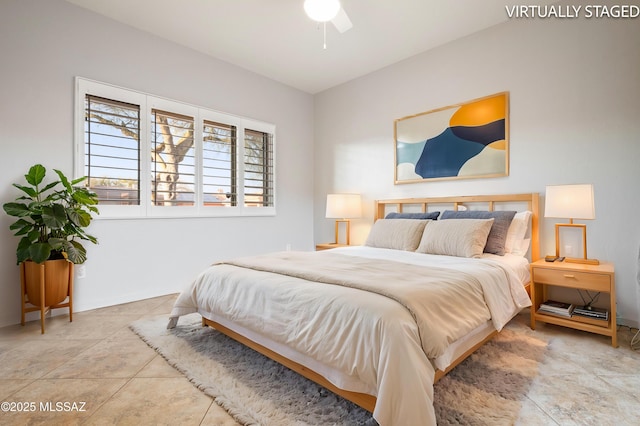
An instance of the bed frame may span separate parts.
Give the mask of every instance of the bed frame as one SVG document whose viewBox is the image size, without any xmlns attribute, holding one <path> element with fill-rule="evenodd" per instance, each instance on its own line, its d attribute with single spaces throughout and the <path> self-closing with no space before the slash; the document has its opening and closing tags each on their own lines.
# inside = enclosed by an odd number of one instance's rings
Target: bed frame
<svg viewBox="0 0 640 426">
<path fill-rule="evenodd" d="M 381 200 L 375 201 L 374 221 L 383 217 L 390 212 L 416 211 L 425 212 L 429 210 L 448 209 L 458 210 L 462 205 L 472 210 L 497 210 L 497 206 L 504 205 L 509 207 L 501 210 L 514 209 L 521 211 L 528 210 L 532 211 L 530 261 L 535 261 L 539 259 L 539 198 L 538 193 L 527 193 L 523 194 L 495 195 L 419 198 L 412 198 Z M 203 325 L 212 327 L 226 335 L 268 357 L 327 389 L 369 411 L 373 412 L 377 397 L 367 394 L 349 391 L 336 387 L 320 374 L 267 348 L 240 334 L 214 321 L 203 317 L 202 321 Z M 462 354 L 459 358 L 455 359 L 445 371 L 436 370 L 434 379 L 435 383 L 471 354 L 496 335 L 496 330 L 483 340 Z M 526 284 L 528 292 L 530 283 Z"/>
</svg>

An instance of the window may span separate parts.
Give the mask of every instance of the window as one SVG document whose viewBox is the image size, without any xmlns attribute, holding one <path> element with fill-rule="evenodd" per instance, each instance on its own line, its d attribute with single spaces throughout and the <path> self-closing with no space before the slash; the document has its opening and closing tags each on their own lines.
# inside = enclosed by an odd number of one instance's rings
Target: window
<svg viewBox="0 0 640 426">
<path fill-rule="evenodd" d="M 85 101 L 84 175 L 88 177 L 89 186 L 97 193 L 100 204 L 119 204 L 140 205 L 140 106 L 106 99 L 86 94 Z"/>
<path fill-rule="evenodd" d="M 273 206 L 273 165 L 271 157 L 272 150 L 271 146 L 272 142 L 270 134 L 254 130 L 246 129 L 245 134 L 244 159 L 244 180 L 245 204 L 248 206 Z"/>
<path fill-rule="evenodd" d="M 104 84 L 76 78 L 76 175 L 86 175 L 88 184 L 98 195 L 101 217 L 147 217 L 261 215 L 275 215 L 275 178 L 274 157 L 275 125 L 235 116 Z"/>
<path fill-rule="evenodd" d="M 203 167 L 203 199 L 204 205 L 237 206 L 237 154 L 236 139 L 237 131 L 235 126 L 227 125 L 205 120 L 203 124 L 203 153 L 202 157 Z"/>
<path fill-rule="evenodd" d="M 152 110 L 151 117 L 151 145 L 152 187 L 151 198 L 154 205 L 161 206 L 176 206 L 183 205 L 193 206 L 195 202 L 195 179 L 196 173 L 194 139 L 194 118 L 164 111 Z"/>
</svg>

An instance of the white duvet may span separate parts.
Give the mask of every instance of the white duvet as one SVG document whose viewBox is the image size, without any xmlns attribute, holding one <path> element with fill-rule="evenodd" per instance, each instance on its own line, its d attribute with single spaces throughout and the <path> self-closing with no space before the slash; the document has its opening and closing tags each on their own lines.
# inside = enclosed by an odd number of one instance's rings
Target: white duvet
<svg viewBox="0 0 640 426">
<path fill-rule="evenodd" d="M 406 264 L 419 265 L 445 271 L 459 271 L 469 287 L 468 293 L 457 283 L 452 293 L 443 292 L 446 302 L 427 309 L 426 318 L 414 318 L 416 312 L 393 298 L 351 286 L 336 285 L 225 264 L 214 265 L 202 272 L 177 300 L 171 314 L 172 319 L 194 312 L 211 319 L 266 338 L 281 348 L 287 348 L 285 356 L 311 368 L 320 364 L 341 372 L 340 376 L 326 378 L 342 389 L 371 394 L 378 397 L 373 416 L 382 425 L 414 424 L 427 425 L 435 424 L 433 405 L 433 379 L 435 371 L 431 361 L 458 337 L 459 330 L 471 330 L 490 319 L 498 331 L 522 308 L 531 304 L 520 281 L 512 269 L 499 262 L 485 259 L 470 259 L 366 247 L 349 247 L 331 250 L 332 255 L 338 254 L 373 259 L 385 267 L 407 268 Z M 424 297 L 414 290 L 410 297 L 429 299 L 436 296 L 426 290 Z M 479 298 L 481 304 L 469 310 L 469 300 Z M 428 328 L 435 329 L 437 336 L 431 338 L 424 331 Z M 437 306 L 448 307 L 438 313 Z M 435 273 L 425 269 L 425 276 Z M 388 283 L 389 291 L 393 290 L 393 283 Z M 313 366 L 304 360 L 313 360 Z"/>
</svg>

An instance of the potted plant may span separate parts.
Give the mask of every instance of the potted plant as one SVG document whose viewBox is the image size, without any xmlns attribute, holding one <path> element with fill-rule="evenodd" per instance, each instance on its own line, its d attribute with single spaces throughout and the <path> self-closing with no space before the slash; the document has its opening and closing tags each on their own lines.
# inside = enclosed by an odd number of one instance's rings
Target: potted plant
<svg viewBox="0 0 640 426">
<path fill-rule="evenodd" d="M 12 184 L 24 193 L 13 202 L 6 203 L 2 206 L 7 214 L 19 218 L 10 227 L 20 239 L 17 249 L 17 262 L 21 267 L 21 277 L 29 303 L 42 307 L 54 307 L 71 295 L 69 287 L 73 279 L 73 264 L 80 264 L 86 262 L 86 250 L 80 241 L 98 242 L 96 238 L 86 233 L 85 228 L 93 221 L 92 213 L 99 213 L 96 206 L 98 202 L 97 195 L 85 187 L 76 186 L 87 178 L 85 177 L 69 181 L 61 171 L 54 170 L 60 179 L 44 185 L 46 170 L 41 164 L 35 164 L 25 176 L 27 185 Z M 44 296 L 40 285 L 44 279 Z M 23 304 L 23 324 L 24 322 L 24 302 Z"/>
</svg>

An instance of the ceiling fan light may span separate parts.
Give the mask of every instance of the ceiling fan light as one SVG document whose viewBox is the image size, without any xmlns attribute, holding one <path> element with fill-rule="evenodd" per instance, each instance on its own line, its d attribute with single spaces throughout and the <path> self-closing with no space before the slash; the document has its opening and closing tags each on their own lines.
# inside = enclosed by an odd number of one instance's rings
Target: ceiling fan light
<svg viewBox="0 0 640 426">
<path fill-rule="evenodd" d="M 313 20 L 319 22 L 326 22 L 331 20 L 336 17 L 341 7 L 339 0 L 305 0 L 304 5 L 304 9 L 307 15 Z"/>
</svg>

